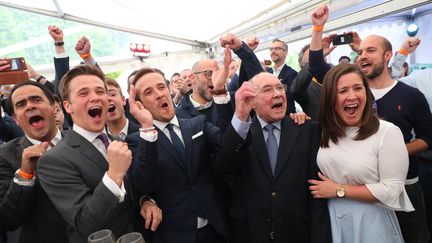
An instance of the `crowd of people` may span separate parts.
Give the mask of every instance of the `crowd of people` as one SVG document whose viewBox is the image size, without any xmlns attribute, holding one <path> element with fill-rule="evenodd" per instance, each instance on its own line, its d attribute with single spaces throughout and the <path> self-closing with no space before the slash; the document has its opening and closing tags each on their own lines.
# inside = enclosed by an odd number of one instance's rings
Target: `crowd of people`
<svg viewBox="0 0 432 243">
<path fill-rule="evenodd" d="M 259 43 L 256 37 L 243 41 L 234 34 L 224 34 L 219 41 L 225 52 L 222 65 L 211 59 L 197 60 L 194 65 L 176 73 L 167 81 L 162 67 L 144 68 L 132 72 L 128 78 L 127 100 L 117 81 L 107 77 L 92 56 L 90 40 L 83 36 L 74 47 L 84 64 L 70 68 L 62 30 L 56 26 L 49 26 L 48 31 L 55 44 L 55 80 L 49 81 L 28 65 L 29 80 L 17 83 L 7 91 L 1 105 L 0 139 L 6 143 L 0 145 L 0 242 L 75 242 L 86 242 L 91 233 L 108 228 L 116 238 L 131 232 L 140 232 L 147 242 L 164 243 L 178 242 L 215 243 L 311 242 L 360 243 L 430 242 L 432 211 L 432 157 L 431 68 L 407 74 L 403 61 L 421 44 L 418 38 L 408 37 L 395 54 L 389 41 L 383 36 L 371 35 L 362 39 L 355 31 L 350 46 L 358 55 L 352 63 L 348 56 L 342 56 L 336 66 L 327 63 L 325 57 L 336 47 L 330 45 L 334 35 L 324 37 L 323 32 L 330 13 L 326 5 L 315 10 L 311 16 L 312 27 L 311 42 L 301 49 L 298 60 L 301 68 L 298 72 L 285 64 L 289 45 L 278 39 L 272 40 L 270 53 L 273 64 L 271 68 L 261 64 L 254 52 Z M 0 60 L 0 72 L 10 67 L 6 61 Z M 233 52 L 240 60 L 233 60 Z"/>
</svg>

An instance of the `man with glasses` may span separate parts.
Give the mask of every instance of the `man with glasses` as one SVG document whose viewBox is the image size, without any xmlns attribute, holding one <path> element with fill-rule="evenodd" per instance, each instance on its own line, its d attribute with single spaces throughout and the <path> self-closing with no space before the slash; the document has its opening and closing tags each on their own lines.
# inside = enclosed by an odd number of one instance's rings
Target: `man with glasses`
<svg viewBox="0 0 432 243">
<path fill-rule="evenodd" d="M 263 72 L 253 77 L 250 82 L 244 82 L 235 94 L 235 113 L 222 141 L 221 153 L 217 160 L 216 166 L 224 169 L 223 173 L 233 174 L 234 182 L 232 197 L 232 202 L 228 209 L 231 223 L 232 242 L 240 243 L 283 242 L 331 242 L 330 221 L 326 201 L 321 199 L 313 199 L 308 189 L 307 179 L 317 178 L 318 168 L 316 164 L 316 156 L 319 145 L 319 130 L 316 124 L 307 122 L 301 126 L 296 125 L 286 114 L 287 102 L 286 93 L 286 85 L 271 74 Z M 249 115 L 254 108 L 256 116 L 251 119 Z"/>
<path fill-rule="evenodd" d="M 238 56 L 242 61 L 240 71 L 244 70 L 246 75 L 239 74 L 239 86 L 241 86 L 243 82 L 251 78 L 260 72 L 264 71 L 258 59 L 252 49 L 245 43 L 240 40 L 236 35 L 228 33 L 220 38 L 221 47 L 229 46 Z M 288 46 L 283 41 L 276 39 L 272 41 L 270 50 L 271 58 L 274 63 L 274 67 L 264 70 L 271 73 L 280 80 L 282 83 L 287 85 L 287 87 L 291 87 L 291 82 L 297 77 L 297 72 L 284 63 L 288 53 Z M 287 109 L 288 113 L 295 113 L 296 109 L 293 96 L 288 89 L 287 96 Z M 256 49 L 257 42 L 254 47 Z"/>
<path fill-rule="evenodd" d="M 187 92 L 176 109 L 177 116 L 184 118 L 189 118 L 201 115 L 205 116 L 207 121 L 218 127 L 222 130 L 224 130 L 218 122 L 218 113 L 221 109 L 216 109 L 213 103 L 213 95 L 224 95 L 227 93 L 226 88 L 215 93 L 214 87 L 212 82 L 214 78 L 222 81 L 221 82 L 225 83 L 227 78 L 228 73 L 218 72 L 218 77 L 214 77 L 213 73 L 213 69 L 219 66 L 215 60 L 205 59 L 196 62 L 192 68 L 192 72 L 189 77 L 192 84 L 192 92 Z M 230 98 L 228 96 L 227 101 L 222 101 L 217 103 L 228 103 Z M 231 60 L 226 65 L 230 65 Z M 225 99 L 225 97 L 221 99 Z"/>
</svg>

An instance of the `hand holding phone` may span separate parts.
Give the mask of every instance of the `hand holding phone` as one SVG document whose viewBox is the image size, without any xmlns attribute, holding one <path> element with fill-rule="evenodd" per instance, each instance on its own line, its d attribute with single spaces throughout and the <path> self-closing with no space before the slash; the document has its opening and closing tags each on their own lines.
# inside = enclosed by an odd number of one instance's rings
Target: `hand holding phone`
<svg viewBox="0 0 432 243">
<path fill-rule="evenodd" d="M 28 75 L 27 71 L 25 71 L 27 68 L 26 63 L 24 58 L 20 57 L 18 58 L 13 58 L 0 60 L 0 85 L 9 84 L 14 84 L 18 82 L 23 81 L 28 79 Z"/>
<path fill-rule="evenodd" d="M 346 33 L 344 34 L 336 35 L 333 39 L 332 41 L 333 45 L 343 45 L 353 43 L 353 34 L 351 33 Z"/>
</svg>

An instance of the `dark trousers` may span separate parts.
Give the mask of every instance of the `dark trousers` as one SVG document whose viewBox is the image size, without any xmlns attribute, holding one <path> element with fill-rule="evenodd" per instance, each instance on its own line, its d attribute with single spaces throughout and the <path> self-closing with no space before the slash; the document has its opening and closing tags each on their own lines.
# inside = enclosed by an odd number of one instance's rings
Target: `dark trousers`
<svg viewBox="0 0 432 243">
<path fill-rule="evenodd" d="M 197 240 L 196 242 L 199 243 L 227 243 L 227 239 L 215 230 L 213 228 L 211 225 L 207 224 L 205 227 L 198 229 Z"/>
<path fill-rule="evenodd" d="M 427 151 L 427 152 L 420 154 L 417 159 L 419 166 L 419 171 L 420 185 L 422 189 L 424 196 L 425 205 L 427 217 L 427 221 L 428 227 L 430 234 L 432 234 L 432 151 Z M 429 240 L 429 243 L 432 243 L 432 236 Z"/>
<path fill-rule="evenodd" d="M 412 204 L 416 211 L 411 212 L 396 211 L 396 213 L 400 226 L 405 243 L 427 243 L 429 239 L 429 231 L 427 225 L 425 208 L 423 194 L 421 189 L 419 183 L 414 184 L 405 186 L 406 191 Z"/>
</svg>

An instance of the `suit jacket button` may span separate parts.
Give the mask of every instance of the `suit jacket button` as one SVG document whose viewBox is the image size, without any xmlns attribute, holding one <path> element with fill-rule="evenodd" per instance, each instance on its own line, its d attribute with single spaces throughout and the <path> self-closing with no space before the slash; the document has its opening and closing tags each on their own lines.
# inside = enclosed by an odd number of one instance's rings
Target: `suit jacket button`
<svg viewBox="0 0 432 243">
<path fill-rule="evenodd" d="M 271 195 L 274 199 L 277 195 L 277 193 L 276 192 L 272 192 Z"/>
</svg>

